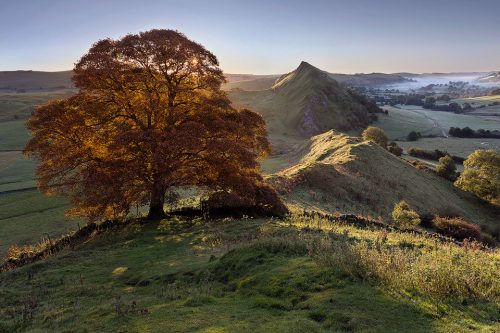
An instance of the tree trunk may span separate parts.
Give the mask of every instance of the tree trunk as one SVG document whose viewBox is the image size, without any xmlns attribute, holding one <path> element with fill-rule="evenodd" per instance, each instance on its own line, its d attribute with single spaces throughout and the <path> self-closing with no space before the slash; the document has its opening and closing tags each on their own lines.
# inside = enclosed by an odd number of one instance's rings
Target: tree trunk
<svg viewBox="0 0 500 333">
<path fill-rule="evenodd" d="M 151 195 L 149 210 L 148 214 L 148 218 L 161 218 L 165 216 L 164 207 L 165 196 L 164 193 L 165 192 L 162 187 L 163 186 L 155 185 L 152 190 Z"/>
</svg>

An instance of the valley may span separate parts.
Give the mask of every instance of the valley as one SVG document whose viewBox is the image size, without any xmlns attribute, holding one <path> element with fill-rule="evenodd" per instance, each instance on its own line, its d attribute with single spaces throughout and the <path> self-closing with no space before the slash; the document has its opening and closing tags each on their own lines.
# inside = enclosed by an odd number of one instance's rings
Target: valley
<svg viewBox="0 0 500 333">
<path fill-rule="evenodd" d="M 451 238 L 443 238 L 429 226 L 410 231 L 394 227 L 391 214 L 395 203 L 405 199 L 422 217 L 451 212 L 479 226 L 483 239 L 499 237 L 499 210 L 430 171 L 420 170 L 407 161 L 419 160 L 433 170 L 438 162 L 408 156 L 409 149 L 442 150 L 465 159 L 476 149 L 500 150 L 500 139 L 450 137 L 449 127 L 467 127 L 494 131 L 500 128 L 495 106 L 488 106 L 498 98 L 487 96 L 452 99 L 456 102 L 487 106 L 462 114 L 431 110 L 415 105 L 376 105 L 372 95 L 357 93 L 313 65 L 303 62 L 294 71 L 280 76 L 228 75 L 227 94 L 235 106 L 254 110 L 264 117 L 273 150 L 261 164 L 266 182 L 274 186 L 290 210 L 290 215 L 285 219 L 241 216 L 216 217 L 208 221 L 196 216 L 171 215 L 166 218 L 150 220 L 132 214 L 109 231 L 96 231 L 40 260 L 0 274 L 0 331 L 156 331 L 161 330 L 219 332 L 237 331 L 310 332 L 350 331 L 363 332 L 399 332 L 402 324 L 410 332 L 494 331 L 498 329 L 498 276 L 500 261 L 497 250 L 470 250 Z M 69 96 L 74 90 L 0 93 L 0 257 L 36 254 L 64 237 L 75 237 L 86 223 L 84 219 L 66 217 L 64 212 L 72 206 L 66 197 L 44 197 L 36 190 L 35 173 L 36 162 L 23 156 L 22 151 L 30 136 L 24 124 L 36 105 Z M 389 139 L 403 148 L 403 155 L 398 157 L 371 141 L 364 141 L 358 136 L 369 124 L 381 128 Z M 471 282 L 474 278 L 491 287 L 488 292 Z M 407 141 L 407 135 L 413 131 L 421 133 L 417 141 Z M 397 261 L 400 266 L 384 264 Z M 406 273 L 413 266 L 413 275 Z"/>
</svg>

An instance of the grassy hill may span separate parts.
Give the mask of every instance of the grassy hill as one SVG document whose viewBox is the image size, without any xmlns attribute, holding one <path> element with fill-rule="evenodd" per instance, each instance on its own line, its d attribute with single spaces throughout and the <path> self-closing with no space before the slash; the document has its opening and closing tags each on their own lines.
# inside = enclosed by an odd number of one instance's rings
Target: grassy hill
<svg viewBox="0 0 500 333">
<path fill-rule="evenodd" d="M 301 138 L 308 137 L 332 129 L 345 131 L 365 127 L 369 121 L 369 110 L 374 107 L 362 97 L 348 91 L 326 73 L 303 61 L 297 69 L 280 77 L 271 89 L 260 91 L 230 91 L 229 95 L 234 104 L 241 107 L 247 107 L 262 114 L 267 123 L 269 132 L 272 138 L 289 137 Z"/>
<path fill-rule="evenodd" d="M 44 260 L 0 275 L 0 332 L 238 332 L 462 332 L 476 331 L 489 332 L 498 331 L 499 258 L 497 253 L 462 248 L 450 243 L 442 243 L 429 237 L 318 218 L 305 218 L 297 215 L 287 220 L 259 219 L 223 219 L 205 223 L 198 219 L 175 217 L 159 221 L 130 222 L 109 232 L 97 234 L 82 243 Z"/>
<path fill-rule="evenodd" d="M 400 83 L 409 82 L 410 80 L 399 74 L 373 73 L 348 74 L 328 73 L 330 77 L 345 86 L 374 87 L 384 85 L 388 85 Z M 265 90 L 271 88 L 280 75 L 258 75 L 236 74 L 226 74 L 226 78 L 228 81 L 223 87 L 224 90 L 231 90 L 235 89 L 248 90 Z"/>
<path fill-rule="evenodd" d="M 445 209 L 453 211 L 473 222 L 482 225 L 485 230 L 498 233 L 498 212 L 479 207 L 479 203 L 473 196 L 458 189 L 450 182 L 431 173 L 419 170 L 372 142 L 363 142 L 359 139 L 335 132 L 330 131 L 312 138 L 293 153 L 288 154 L 289 167 L 269 177 L 283 193 L 288 201 L 301 207 L 309 207 L 331 212 L 353 213 L 389 221 L 394 205 L 401 200 L 405 200 L 420 213 L 435 213 Z"/>
<path fill-rule="evenodd" d="M 247 82 L 255 91 L 230 91 L 229 95 L 238 106 L 248 107 L 261 113 L 267 121 L 276 155 L 264 162 L 265 169 L 273 172 L 269 179 L 279 185 L 294 214 L 286 219 L 225 218 L 206 221 L 196 217 L 174 217 L 151 221 L 139 219 L 126 221 L 105 232 L 96 232 L 37 262 L 0 274 L 0 332 L 390 332 L 496 332 L 500 330 L 498 315 L 500 307 L 500 258 L 497 250 L 483 251 L 474 244 L 459 245 L 425 234 L 397 230 L 378 222 L 386 220 L 395 202 L 404 199 L 420 212 L 451 208 L 488 231 L 497 231 L 499 216 L 443 179 L 416 169 L 377 146 L 329 129 L 356 130 L 363 126 L 368 111 L 362 100 L 347 91 L 327 74 L 304 62 L 298 69 L 279 78 L 272 88 L 260 90 L 271 78 L 240 75 L 231 78 L 229 84 Z M 34 190 L 34 162 L 23 158 L 20 151 L 28 137 L 24 124 L 29 108 L 50 98 L 60 98 L 69 92 L 6 94 L 0 97 L 0 149 L 0 212 L 0 258 L 6 254 L 8 246 L 16 244 L 7 255 L 19 258 L 51 243 L 62 234 L 79 228 L 83 221 L 66 219 L 63 214 L 69 203 L 63 198 L 46 198 Z M 297 214 L 304 209 L 338 213 L 354 213 L 368 218 L 347 220 Z M 419 124 L 429 126 L 429 122 L 423 115 Z M 326 131 L 322 134 L 308 139 L 314 131 Z M 392 128 L 396 131 L 399 122 L 393 121 Z"/>
<path fill-rule="evenodd" d="M 73 84 L 71 80 L 73 73 L 72 71 L 49 72 L 35 71 L 28 70 L 26 71 L 4 71 L 0 72 L 0 90 L 24 90 L 28 91 L 37 90 L 51 90 L 67 88 L 72 88 Z"/>
</svg>

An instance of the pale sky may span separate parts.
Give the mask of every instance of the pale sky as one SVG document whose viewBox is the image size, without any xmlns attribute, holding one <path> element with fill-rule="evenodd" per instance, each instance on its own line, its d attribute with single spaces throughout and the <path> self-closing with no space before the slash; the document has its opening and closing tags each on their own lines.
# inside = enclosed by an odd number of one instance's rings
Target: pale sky
<svg viewBox="0 0 500 333">
<path fill-rule="evenodd" d="M 69 70 L 94 42 L 105 37 L 118 38 L 126 34 L 157 28 L 177 29 L 203 45 L 217 56 L 225 72 L 262 74 L 283 73 L 295 69 L 302 59 L 328 72 L 346 73 L 367 72 L 435 72 L 500 70 L 500 0 L 333 0 L 327 1 L 295 0 L 220 0 L 188 1 L 66 0 L 0 0 L 0 70 L 12 70 L 27 69 L 48 71 Z"/>
</svg>

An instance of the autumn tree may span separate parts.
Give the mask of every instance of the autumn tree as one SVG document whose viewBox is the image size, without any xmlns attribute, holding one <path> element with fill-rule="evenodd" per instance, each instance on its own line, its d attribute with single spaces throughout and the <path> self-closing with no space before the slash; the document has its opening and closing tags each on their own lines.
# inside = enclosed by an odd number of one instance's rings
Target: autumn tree
<svg viewBox="0 0 500 333">
<path fill-rule="evenodd" d="M 212 193 L 227 192 L 237 196 L 247 204 L 264 204 L 256 197 L 264 187 L 267 196 L 271 195 L 277 205 L 281 203 L 274 192 L 264 185 L 257 161 L 271 150 L 262 116 L 251 111 L 234 109 L 221 87 L 224 78 L 216 57 L 201 45 L 172 30 L 153 30 L 136 34 L 130 34 L 119 40 L 103 39 L 94 44 L 75 66 L 73 80 L 79 92 L 70 98 L 55 101 L 38 108 L 28 123 L 32 136 L 24 151 L 38 159 L 37 180 L 39 188 L 46 193 L 68 193 L 74 207 L 67 213 L 94 219 L 124 217 L 133 205 L 149 205 L 149 217 L 158 217 L 164 214 L 165 193 L 175 186 L 198 186 L 210 189 Z"/>
<path fill-rule="evenodd" d="M 385 133 L 382 129 L 373 126 L 369 126 L 368 128 L 363 131 L 362 136 L 363 140 L 370 140 L 376 143 L 385 149 L 387 146 L 388 139 Z"/>
<path fill-rule="evenodd" d="M 481 198 L 499 206 L 500 204 L 500 154 L 494 150 L 475 150 L 464 162 L 464 170 L 455 183 L 456 186 L 466 191 L 472 192 Z"/>
<path fill-rule="evenodd" d="M 456 178 L 456 168 L 454 160 L 448 155 L 442 156 L 444 157 L 439 158 L 438 163 L 436 167 L 436 171 L 438 175 L 444 178 L 454 181 Z"/>
<path fill-rule="evenodd" d="M 421 221 L 418 213 L 411 209 L 406 201 L 402 200 L 394 206 L 392 213 L 392 217 L 396 225 L 403 229 L 414 229 Z"/>
</svg>

